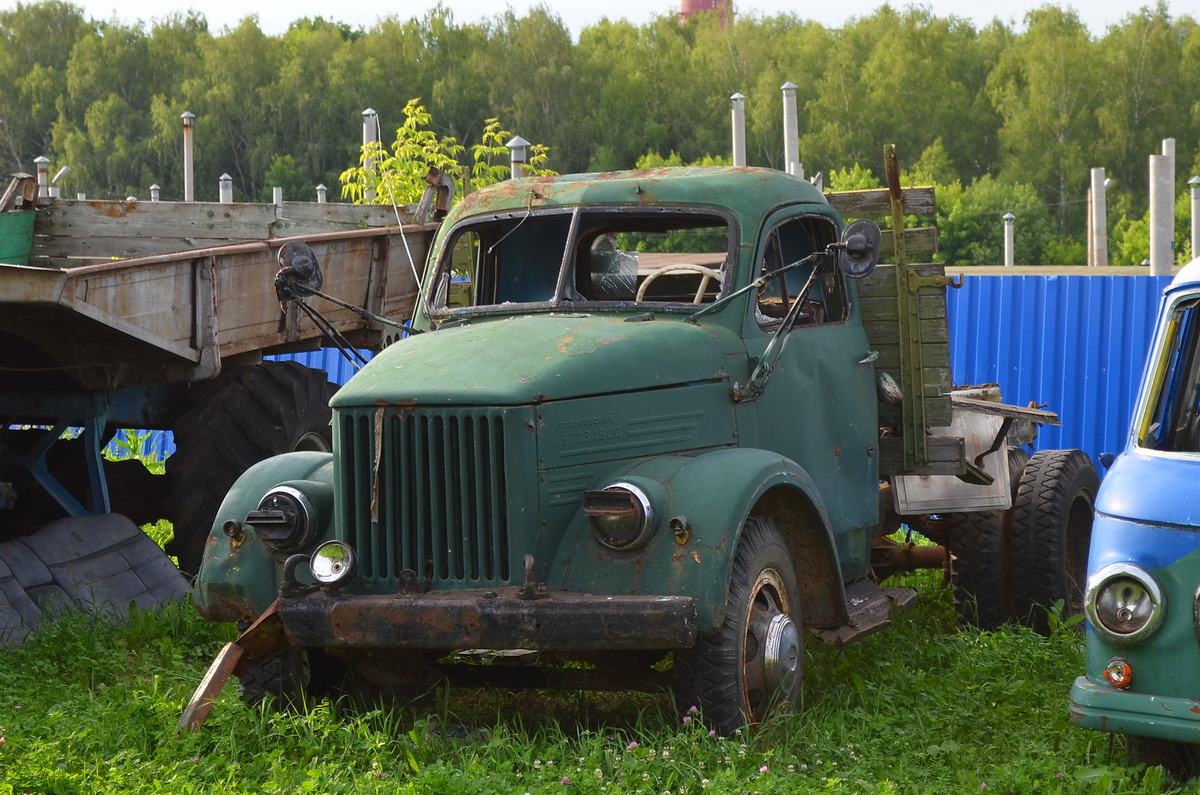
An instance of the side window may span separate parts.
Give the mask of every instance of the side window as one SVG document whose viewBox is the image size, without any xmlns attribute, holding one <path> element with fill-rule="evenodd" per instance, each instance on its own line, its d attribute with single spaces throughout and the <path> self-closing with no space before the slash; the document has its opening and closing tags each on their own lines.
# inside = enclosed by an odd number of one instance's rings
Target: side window
<svg viewBox="0 0 1200 795">
<path fill-rule="evenodd" d="M 795 326 L 819 325 L 844 321 L 847 305 L 841 272 L 831 258 L 819 256 L 770 279 L 760 290 L 756 304 L 758 323 L 765 328 L 778 324 L 787 316 L 795 303 L 800 302 Z M 797 218 L 780 223 L 768 233 L 759 265 L 759 276 L 771 274 L 823 250 L 834 238 L 833 225 L 823 219 Z"/>
<path fill-rule="evenodd" d="M 1200 310 L 1194 305 L 1176 311 L 1170 322 L 1170 334 L 1155 371 L 1155 393 L 1150 411 L 1139 434 L 1141 444 L 1147 448 L 1178 452 L 1200 452 L 1200 338 L 1197 315 Z"/>
</svg>

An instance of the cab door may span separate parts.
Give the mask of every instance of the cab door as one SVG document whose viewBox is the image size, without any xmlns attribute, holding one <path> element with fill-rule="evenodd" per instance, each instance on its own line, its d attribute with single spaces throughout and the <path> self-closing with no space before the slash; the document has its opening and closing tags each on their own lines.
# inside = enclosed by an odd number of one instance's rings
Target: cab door
<svg viewBox="0 0 1200 795">
<path fill-rule="evenodd" d="M 760 445 L 795 461 L 809 474 L 821 493 L 837 544 L 843 572 L 847 577 L 866 575 L 873 530 L 878 521 L 877 403 L 869 347 L 855 303 L 856 291 L 837 266 L 836 256 L 813 256 L 837 240 L 837 228 L 827 216 L 779 213 L 764 228 L 756 258 L 758 274 L 770 274 L 796 262 L 803 263 L 770 280 L 758 294 L 751 297 L 745 332 L 749 356 L 761 358 L 776 335 L 779 357 L 755 404 Z M 797 315 L 788 329 L 786 316 L 795 307 Z"/>
</svg>

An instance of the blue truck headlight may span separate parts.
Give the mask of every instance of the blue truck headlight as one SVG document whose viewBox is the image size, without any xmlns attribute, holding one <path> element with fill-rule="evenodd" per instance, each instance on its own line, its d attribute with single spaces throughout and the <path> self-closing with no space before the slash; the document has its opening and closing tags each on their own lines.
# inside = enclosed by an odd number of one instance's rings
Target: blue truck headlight
<svg viewBox="0 0 1200 795">
<path fill-rule="evenodd" d="M 592 533 L 600 543 L 614 549 L 627 550 L 642 546 L 650 536 L 653 525 L 653 509 L 649 498 L 643 490 L 628 482 L 618 482 L 599 490 L 589 490 L 584 493 L 583 512 L 588 518 Z"/>
<path fill-rule="evenodd" d="M 1143 567 L 1130 563 L 1114 563 L 1103 568 L 1090 577 L 1085 598 L 1085 607 L 1094 631 L 1104 639 L 1118 645 L 1126 645 L 1143 641 L 1154 633 L 1161 624 L 1165 615 L 1165 595 L 1153 575 Z"/>
</svg>

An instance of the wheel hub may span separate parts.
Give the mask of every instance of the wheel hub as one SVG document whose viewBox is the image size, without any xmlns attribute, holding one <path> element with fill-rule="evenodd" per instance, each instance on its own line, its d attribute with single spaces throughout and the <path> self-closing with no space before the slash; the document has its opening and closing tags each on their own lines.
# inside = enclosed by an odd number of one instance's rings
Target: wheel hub
<svg viewBox="0 0 1200 795">
<path fill-rule="evenodd" d="M 779 697 L 785 700 L 789 699 L 796 684 L 800 657 L 800 645 L 798 631 L 790 616 L 778 613 L 769 620 L 765 633 L 763 655 L 764 678 L 768 691 L 776 693 Z"/>
<path fill-rule="evenodd" d="M 773 570 L 767 569 L 761 572 L 754 585 L 748 609 L 744 649 L 744 693 L 749 713 L 756 721 L 764 718 L 772 703 L 782 705 L 794 702 L 800 686 L 802 642 L 799 630 L 789 614 L 790 606 L 780 576 Z"/>
</svg>

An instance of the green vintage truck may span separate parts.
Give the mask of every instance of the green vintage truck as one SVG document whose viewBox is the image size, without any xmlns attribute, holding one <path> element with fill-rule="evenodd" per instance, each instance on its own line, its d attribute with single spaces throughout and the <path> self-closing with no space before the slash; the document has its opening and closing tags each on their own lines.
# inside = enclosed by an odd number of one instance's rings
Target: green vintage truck
<svg viewBox="0 0 1200 795">
<path fill-rule="evenodd" d="M 778 171 L 748 168 L 687 168 L 510 180 L 469 195 L 442 223 L 431 248 L 409 335 L 384 350 L 333 397 L 333 453 L 295 452 L 262 461 L 240 477 L 219 510 L 194 587 L 196 606 L 211 621 L 240 623 L 245 632 L 219 654 L 180 722 L 196 728 L 229 675 L 237 674 L 246 698 L 327 688 L 346 678 L 404 690 L 443 682 L 511 687 L 671 689 L 681 710 L 696 706 L 707 723 L 725 733 L 799 704 L 805 642 L 813 637 L 843 646 L 886 625 L 893 605 L 909 603 L 913 592 L 879 585 L 894 572 L 921 566 L 954 570 L 964 616 L 986 622 L 1035 618 L 1057 599 L 1071 601 L 1090 522 L 1044 522 L 1061 505 L 1090 507 L 1090 493 L 1061 493 L 1049 472 L 1060 450 L 1029 456 L 1018 449 L 1053 413 L 999 404 L 993 390 L 952 391 L 948 363 L 944 279 L 940 267 L 905 265 L 904 236 L 883 236 L 870 220 L 844 227 L 842 216 L 814 185 Z M 902 192 L 894 185 L 850 212 L 902 214 Z M 919 546 L 894 538 L 903 523 L 939 543 Z M 882 249 L 901 264 L 874 267 Z M 499 664 L 519 653 L 526 665 Z"/>
</svg>

